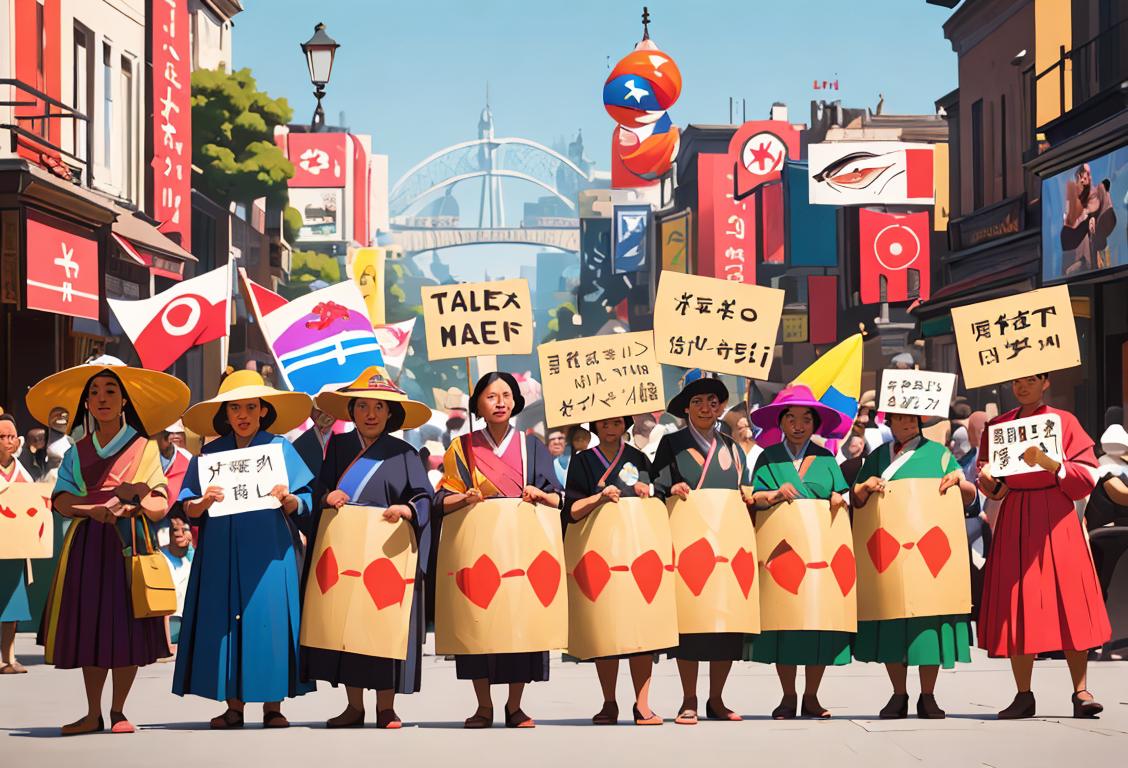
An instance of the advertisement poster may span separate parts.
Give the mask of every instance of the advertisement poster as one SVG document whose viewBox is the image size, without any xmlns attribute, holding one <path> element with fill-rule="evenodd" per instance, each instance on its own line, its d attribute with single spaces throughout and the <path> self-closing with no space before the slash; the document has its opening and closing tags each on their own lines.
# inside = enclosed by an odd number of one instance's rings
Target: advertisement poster
<svg viewBox="0 0 1128 768">
<path fill-rule="evenodd" d="M 1042 182 L 1042 233 L 1043 279 L 1049 281 L 1128 264 L 1128 145 L 1062 172 Z"/>
</svg>

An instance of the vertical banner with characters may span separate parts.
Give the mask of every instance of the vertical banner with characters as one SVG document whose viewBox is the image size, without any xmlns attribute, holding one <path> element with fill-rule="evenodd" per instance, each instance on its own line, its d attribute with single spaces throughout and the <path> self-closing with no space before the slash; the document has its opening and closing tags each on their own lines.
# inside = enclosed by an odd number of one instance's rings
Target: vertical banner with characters
<svg viewBox="0 0 1128 768">
<path fill-rule="evenodd" d="M 686 209 L 678 214 L 662 219 L 659 228 L 662 272 L 677 272 L 686 273 L 691 271 L 691 247 L 692 209 Z"/>
<path fill-rule="evenodd" d="M 614 272 L 619 274 L 639 271 L 649 268 L 650 205 L 623 205 L 613 207 L 613 252 L 612 259 Z"/>
<path fill-rule="evenodd" d="M 534 331 L 529 287 L 525 278 L 498 281 L 424 287 L 421 292 L 429 359 L 440 360 L 481 355 L 528 354 L 532 351 Z"/>
</svg>

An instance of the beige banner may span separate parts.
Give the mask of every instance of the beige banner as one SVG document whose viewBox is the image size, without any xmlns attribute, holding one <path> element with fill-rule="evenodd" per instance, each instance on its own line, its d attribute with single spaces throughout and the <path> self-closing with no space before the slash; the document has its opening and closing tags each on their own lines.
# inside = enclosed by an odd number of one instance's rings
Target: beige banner
<svg viewBox="0 0 1128 768">
<path fill-rule="evenodd" d="M 429 360 L 437 360 L 486 355 L 528 354 L 532 353 L 534 328 L 528 280 L 518 278 L 507 280 L 422 287 L 421 292 Z"/>
<path fill-rule="evenodd" d="M 756 512 L 756 539 L 761 559 L 759 570 L 763 631 L 798 630 L 817 630 L 855 632 L 857 623 L 856 570 L 849 516 L 845 508 L 831 514 L 828 500 L 799 499 Z"/>
<path fill-rule="evenodd" d="M 414 531 L 406 520 L 390 523 L 381 518 L 384 509 L 347 505 L 339 509 L 324 509 L 314 545 L 313 570 L 308 575 L 302 611 L 300 642 L 303 646 L 384 658 L 405 659 L 407 655 L 418 553 Z"/>
<path fill-rule="evenodd" d="M 49 483 L 27 483 L 17 482 L 0 486 L 0 559 L 52 558 L 53 554 L 53 525 L 51 503 L 53 485 Z"/>
<path fill-rule="evenodd" d="M 540 505 L 533 506 L 518 499 L 494 498 L 443 517 L 436 573 L 436 651 L 437 655 L 531 652 L 565 648 L 568 640 L 568 608 L 564 578 L 564 557 L 559 510 Z"/>
<path fill-rule="evenodd" d="M 672 550 L 669 519 L 665 506 L 656 499 L 622 498 L 616 503 L 606 503 L 581 521 L 568 527 L 564 542 L 568 579 L 569 632 L 568 653 L 581 659 L 628 654 L 674 647 L 679 643 L 674 581 L 670 558 Z"/>
<path fill-rule="evenodd" d="M 760 604 L 756 587 L 757 542 L 754 529 L 746 506 L 738 490 L 702 489 L 691 491 L 686 501 L 674 496 L 667 500 L 675 561 L 678 631 L 683 634 L 712 633 L 760 633 Z"/>
<path fill-rule="evenodd" d="M 858 619 L 863 621 L 968 614 L 971 608 L 970 571 L 962 501 L 958 488 L 949 489 L 942 497 L 938 492 L 939 479 L 897 479 L 887 483 L 884 494 L 873 493 L 865 506 L 855 510 L 853 524 L 854 547 L 858 555 Z"/>
<path fill-rule="evenodd" d="M 954 308 L 951 313 L 965 387 L 969 389 L 1080 365 L 1080 352 L 1068 286 L 1060 285 Z"/>
</svg>

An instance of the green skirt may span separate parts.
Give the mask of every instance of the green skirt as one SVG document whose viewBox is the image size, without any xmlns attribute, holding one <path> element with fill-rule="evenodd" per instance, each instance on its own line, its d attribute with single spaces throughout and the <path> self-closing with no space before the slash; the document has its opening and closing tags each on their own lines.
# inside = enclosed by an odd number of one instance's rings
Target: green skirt
<svg viewBox="0 0 1128 768">
<path fill-rule="evenodd" d="M 815 665 L 836 666 L 849 664 L 851 659 L 851 645 L 852 633 L 835 631 L 767 631 L 755 636 L 748 636 L 745 642 L 744 660 L 789 665 Z"/>
<path fill-rule="evenodd" d="M 946 669 L 953 668 L 957 662 L 970 663 L 970 626 L 966 616 L 935 616 L 904 619 L 859 622 L 854 647 L 854 656 L 858 661 L 888 663 L 902 663 L 912 666 L 941 666 Z"/>
</svg>

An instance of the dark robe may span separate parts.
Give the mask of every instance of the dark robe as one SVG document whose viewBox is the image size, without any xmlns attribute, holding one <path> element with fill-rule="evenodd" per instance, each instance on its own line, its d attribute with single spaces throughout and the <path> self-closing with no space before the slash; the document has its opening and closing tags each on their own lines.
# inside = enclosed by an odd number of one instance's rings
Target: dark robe
<svg viewBox="0 0 1128 768">
<path fill-rule="evenodd" d="M 315 478 L 320 476 L 322 466 L 325 460 L 328 449 L 328 444 L 323 445 L 319 436 L 317 426 L 312 426 L 295 439 L 292 444 Z M 334 436 L 331 432 L 327 439 L 331 442 Z"/>
</svg>

